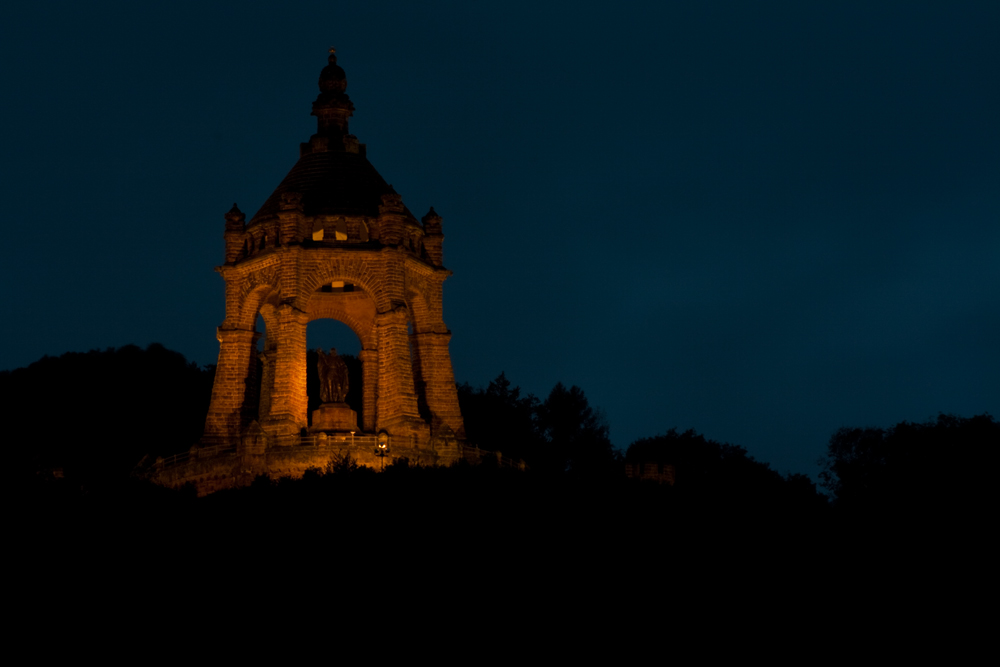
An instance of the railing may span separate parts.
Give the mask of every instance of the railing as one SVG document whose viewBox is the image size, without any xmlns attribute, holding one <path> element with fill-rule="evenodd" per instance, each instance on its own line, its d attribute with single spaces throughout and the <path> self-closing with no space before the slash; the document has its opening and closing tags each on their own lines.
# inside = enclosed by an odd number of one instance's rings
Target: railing
<svg viewBox="0 0 1000 667">
<path fill-rule="evenodd" d="M 329 435 L 320 433 L 301 436 L 291 436 L 288 446 L 293 449 L 308 448 L 312 449 L 346 445 L 352 448 L 362 448 L 374 450 L 378 445 L 376 435 Z M 165 470 L 184 465 L 194 460 L 212 458 L 226 454 L 235 454 L 238 448 L 230 443 L 204 447 L 195 446 L 188 450 L 165 458 L 158 458 L 153 465 L 157 470 Z M 495 459 L 499 467 L 524 470 L 527 468 L 523 460 L 518 461 L 508 457 L 498 456 L 498 452 L 482 449 L 474 445 L 461 445 L 461 457 L 470 463 L 479 464 L 485 459 Z M 145 462 L 140 462 L 136 469 L 143 467 Z"/>
<path fill-rule="evenodd" d="M 236 453 L 236 447 L 228 444 L 223 444 L 207 447 L 201 447 L 195 446 L 185 452 L 179 453 L 163 459 L 157 458 L 154 465 L 159 469 L 166 469 L 176 467 L 185 464 L 191 459 L 212 458 L 224 453 Z"/>
<path fill-rule="evenodd" d="M 348 445 L 356 447 L 366 447 L 375 448 L 377 445 L 377 436 L 373 435 L 339 435 L 312 434 L 299 437 L 299 443 L 292 446 L 299 447 L 308 447 L 338 445 Z"/>
<path fill-rule="evenodd" d="M 366 447 L 374 449 L 377 445 L 377 437 L 373 435 L 363 435 L 329 436 L 325 434 L 312 434 L 304 436 L 293 436 L 288 446 L 296 448 L 321 448 L 346 444 L 355 447 Z M 175 454 L 169 457 L 156 459 L 153 465 L 157 470 L 165 470 L 184 465 L 193 460 L 213 458 L 225 454 L 234 454 L 238 451 L 236 446 L 229 444 L 221 444 L 207 447 L 194 446 L 187 451 Z M 138 465 L 137 469 L 144 468 L 145 460 Z"/>
</svg>

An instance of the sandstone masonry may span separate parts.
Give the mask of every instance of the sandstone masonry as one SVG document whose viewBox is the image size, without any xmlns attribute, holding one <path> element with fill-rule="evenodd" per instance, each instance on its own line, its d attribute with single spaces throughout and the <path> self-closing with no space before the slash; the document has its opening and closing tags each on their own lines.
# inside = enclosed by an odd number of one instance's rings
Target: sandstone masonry
<svg viewBox="0 0 1000 667">
<path fill-rule="evenodd" d="M 346 77 L 332 50 L 322 74 L 312 112 L 317 118 L 317 133 L 300 146 L 299 160 L 249 223 L 236 205 L 225 215 L 225 260 L 217 270 L 226 282 L 226 318 L 216 332 L 220 347 L 216 376 L 200 451 L 189 462 L 158 473 L 161 482 L 173 486 L 193 480 L 203 493 L 235 484 L 255 474 L 300 476 L 304 469 L 351 450 L 351 442 L 369 443 L 370 437 L 382 432 L 389 436 L 393 457 L 405 456 L 424 463 L 448 464 L 460 457 L 465 434 L 448 348 L 451 335 L 443 319 L 442 284 L 451 273 L 443 266 L 442 219 L 432 208 L 419 222 L 366 158 L 365 146 L 347 131 L 354 107 L 346 93 Z M 361 341 L 363 421 L 353 439 L 342 433 L 305 435 L 308 425 L 306 383 L 306 326 L 320 318 L 337 319 L 351 328 Z M 253 329 L 258 315 L 264 319 L 267 333 L 262 353 L 256 349 L 260 334 Z M 368 450 L 356 449 L 353 457 L 368 462 Z"/>
</svg>

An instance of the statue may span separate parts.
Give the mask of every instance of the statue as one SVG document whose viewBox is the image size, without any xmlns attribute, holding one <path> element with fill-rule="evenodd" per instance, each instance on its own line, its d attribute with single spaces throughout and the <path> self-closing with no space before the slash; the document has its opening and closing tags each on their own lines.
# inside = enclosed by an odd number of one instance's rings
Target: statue
<svg viewBox="0 0 1000 667">
<path fill-rule="evenodd" d="M 317 348 L 318 362 L 318 372 L 320 383 L 320 397 L 322 403 L 342 403 L 346 401 L 349 383 L 348 368 L 344 361 L 337 354 L 333 347 L 328 355 L 322 348 Z"/>
</svg>

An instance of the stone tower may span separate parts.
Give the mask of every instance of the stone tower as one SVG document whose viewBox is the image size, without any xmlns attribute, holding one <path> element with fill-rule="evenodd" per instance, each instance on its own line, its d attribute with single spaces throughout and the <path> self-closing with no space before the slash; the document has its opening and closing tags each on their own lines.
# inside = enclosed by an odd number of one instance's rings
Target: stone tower
<svg viewBox="0 0 1000 667">
<path fill-rule="evenodd" d="M 329 62 L 319 77 L 320 92 L 312 106 L 318 130 L 300 149 L 299 160 L 249 222 L 235 205 L 225 216 L 225 260 L 217 269 L 225 281 L 226 316 L 216 333 L 221 347 L 202 445 L 220 450 L 252 440 L 258 455 L 315 442 L 316 429 L 309 430 L 306 387 L 306 328 L 310 321 L 323 318 L 336 319 L 350 327 L 361 341 L 363 409 L 359 435 L 379 433 L 390 437 L 394 455 L 443 464 L 456 459 L 465 436 L 448 348 L 450 337 L 442 312 L 442 283 L 452 273 L 443 267 L 442 220 L 432 209 L 418 221 L 367 159 L 366 148 L 347 128 L 355 107 L 346 93 L 346 77 L 331 48 Z M 263 352 L 259 352 L 255 323 L 259 314 L 267 326 Z"/>
</svg>

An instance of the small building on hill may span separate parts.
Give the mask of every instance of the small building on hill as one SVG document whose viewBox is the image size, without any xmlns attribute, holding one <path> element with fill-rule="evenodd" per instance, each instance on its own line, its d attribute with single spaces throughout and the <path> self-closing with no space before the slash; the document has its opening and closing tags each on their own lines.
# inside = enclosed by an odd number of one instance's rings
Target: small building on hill
<svg viewBox="0 0 1000 667">
<path fill-rule="evenodd" d="M 631 479 L 639 479 L 653 481 L 663 484 L 668 484 L 673 485 L 675 481 L 675 470 L 673 465 L 653 462 L 641 463 L 643 462 L 625 462 L 625 468 L 626 476 Z"/>
</svg>

